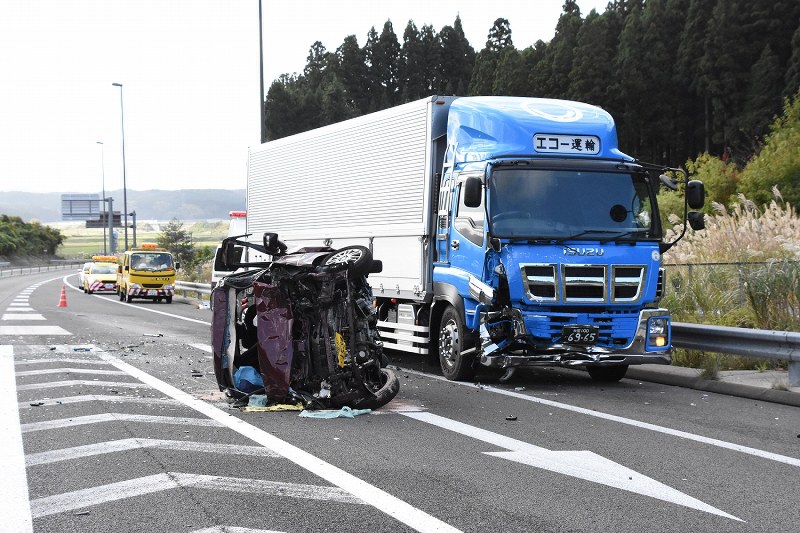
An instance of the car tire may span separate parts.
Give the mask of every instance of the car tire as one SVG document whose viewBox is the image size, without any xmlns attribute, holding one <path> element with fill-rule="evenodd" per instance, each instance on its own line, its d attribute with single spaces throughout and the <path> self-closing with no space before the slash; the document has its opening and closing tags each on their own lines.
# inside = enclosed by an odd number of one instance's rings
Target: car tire
<svg viewBox="0 0 800 533">
<path fill-rule="evenodd" d="M 338 271 L 347 269 L 358 275 L 363 275 L 367 274 L 372 264 L 372 255 L 368 248 L 357 245 L 344 247 L 331 253 L 322 260 L 322 266 L 331 271 Z"/>
<path fill-rule="evenodd" d="M 442 374 L 450 381 L 461 381 L 470 379 L 475 376 L 474 357 L 462 355 L 464 351 L 474 346 L 477 341 L 474 334 L 468 333 L 465 325 L 460 315 L 454 307 L 449 305 L 444 311 L 440 321 L 437 350 Z"/>
<path fill-rule="evenodd" d="M 387 368 L 380 368 L 381 388 L 373 392 L 374 397 L 367 398 L 354 403 L 353 408 L 362 409 L 376 409 L 390 402 L 398 393 L 400 386 L 399 381 L 393 371 Z"/>
</svg>

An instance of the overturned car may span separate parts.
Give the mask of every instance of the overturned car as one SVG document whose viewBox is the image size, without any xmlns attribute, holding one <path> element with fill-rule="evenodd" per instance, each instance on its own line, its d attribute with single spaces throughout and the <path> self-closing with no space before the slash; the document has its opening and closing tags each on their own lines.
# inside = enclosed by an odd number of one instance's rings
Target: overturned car
<svg viewBox="0 0 800 533">
<path fill-rule="evenodd" d="M 224 277 L 211 292 L 213 315 L 211 330 L 215 377 L 220 389 L 241 403 L 254 394 L 266 394 L 268 403 L 301 403 L 306 409 L 351 408 L 378 408 L 392 400 L 399 390 L 399 382 L 387 363 L 379 336 L 371 289 L 366 278 L 370 272 L 380 272 L 382 266 L 364 246 L 350 246 L 337 250 L 327 247 L 306 247 L 290 253 L 275 233 L 265 233 L 262 245 L 240 240 L 243 236 L 224 239 L 215 270 L 249 269 Z M 235 250 L 238 245 L 272 257 L 271 261 L 237 262 Z"/>
</svg>

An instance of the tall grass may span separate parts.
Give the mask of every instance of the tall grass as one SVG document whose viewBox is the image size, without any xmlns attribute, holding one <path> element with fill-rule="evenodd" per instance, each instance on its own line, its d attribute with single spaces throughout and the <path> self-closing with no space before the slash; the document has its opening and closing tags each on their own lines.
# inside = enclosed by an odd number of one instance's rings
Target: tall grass
<svg viewBox="0 0 800 533">
<path fill-rule="evenodd" d="M 728 209 L 718 203 L 713 204 L 714 214 L 706 216 L 706 230 L 699 232 L 688 232 L 685 238 L 665 254 L 667 289 L 662 305 L 672 311 L 674 321 L 788 331 L 800 331 L 800 219 L 794 207 L 783 200 L 778 189 L 773 188 L 773 201 L 760 208 L 740 194 L 737 202 Z M 675 364 L 704 368 L 704 375 L 713 376 L 719 369 L 763 367 L 764 363 L 741 357 L 726 357 L 694 351 L 676 350 Z M 683 228 L 677 223 L 668 234 L 666 240 L 673 240 Z"/>
</svg>

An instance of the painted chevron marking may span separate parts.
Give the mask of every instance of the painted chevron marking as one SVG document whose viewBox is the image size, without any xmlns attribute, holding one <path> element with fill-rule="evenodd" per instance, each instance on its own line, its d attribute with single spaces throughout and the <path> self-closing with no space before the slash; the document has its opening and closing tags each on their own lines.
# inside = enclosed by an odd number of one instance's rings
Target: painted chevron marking
<svg viewBox="0 0 800 533">
<path fill-rule="evenodd" d="M 93 369 L 75 368 L 55 368 L 53 369 L 45 369 L 26 371 L 20 371 L 15 374 L 19 377 L 34 376 L 38 375 L 59 374 L 65 373 L 78 374 L 116 375 L 127 375 L 124 372 L 116 370 Z"/>
<path fill-rule="evenodd" d="M 233 455 L 244 455 L 258 457 L 279 457 L 277 453 L 260 446 L 245 446 L 237 444 L 223 444 L 155 439 L 139 438 L 130 438 L 43 452 L 28 454 L 26 458 L 27 467 L 106 454 L 146 448 L 176 451 L 211 453 Z"/>
<path fill-rule="evenodd" d="M 170 472 L 164 473 L 36 499 L 30 502 L 33 519 L 100 504 L 173 489 L 193 487 L 211 490 L 258 494 L 261 497 L 274 497 L 278 496 L 358 504 L 366 503 L 337 487 L 215 476 Z"/>
<path fill-rule="evenodd" d="M 230 526 L 213 526 L 213 527 L 196 530 L 189 533 L 286 533 L 281 531 L 255 529 Z"/>
<path fill-rule="evenodd" d="M 19 314 L 15 313 L 6 313 L 0 316 L 0 320 L 5 321 L 21 321 L 25 320 L 36 321 L 46 321 L 45 317 L 40 314 L 31 313 L 25 314 Z"/>
<path fill-rule="evenodd" d="M 82 416 L 70 418 L 24 424 L 21 425 L 22 433 L 25 433 L 84 425 L 108 422 L 134 422 L 179 425 L 185 425 L 212 427 L 218 427 L 222 424 L 214 420 L 208 419 L 160 416 L 144 415 L 136 415 L 121 413 L 102 413 L 104 414 Z"/>
<path fill-rule="evenodd" d="M 17 325 L 15 326 L 0 326 L 0 335 L 47 335 L 51 336 L 60 335 L 68 336 L 73 334 L 68 331 L 58 326 L 28 325 Z"/>
<path fill-rule="evenodd" d="M 36 407 L 78 403 L 85 402 L 97 402 L 104 401 L 111 402 L 158 405 L 170 405 L 168 406 L 182 405 L 177 401 L 172 399 L 160 398 L 137 397 L 122 395 L 81 395 L 75 396 L 34 400 L 38 404 Z M 19 409 L 30 409 L 32 400 L 18 403 Z"/>
<path fill-rule="evenodd" d="M 148 388 L 148 385 L 138 382 L 118 382 L 104 381 L 82 380 L 66 380 L 68 381 L 63 381 L 29 384 L 21 385 L 17 386 L 17 390 L 33 390 L 53 388 L 64 387 L 70 387 L 78 385 L 92 386 L 113 387 Z"/>
</svg>

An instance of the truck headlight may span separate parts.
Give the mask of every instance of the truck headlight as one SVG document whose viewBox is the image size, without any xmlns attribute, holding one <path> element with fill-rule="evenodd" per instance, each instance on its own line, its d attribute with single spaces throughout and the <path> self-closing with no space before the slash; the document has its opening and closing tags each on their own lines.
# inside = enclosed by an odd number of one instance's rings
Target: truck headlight
<svg viewBox="0 0 800 533">
<path fill-rule="evenodd" d="M 164 291 L 165 290 L 171 290 L 173 289 L 173 285 L 171 284 L 167 284 L 163 286 Z"/>
<path fill-rule="evenodd" d="M 142 288 L 140 284 L 134 283 L 130 283 L 129 286 L 129 288 L 134 289 L 140 289 Z"/>
<path fill-rule="evenodd" d="M 652 317 L 648 319 L 648 332 L 646 346 L 647 350 L 656 349 L 663 349 L 669 347 L 670 341 L 669 337 L 670 331 L 670 324 L 669 317 L 665 317 Z"/>
</svg>

